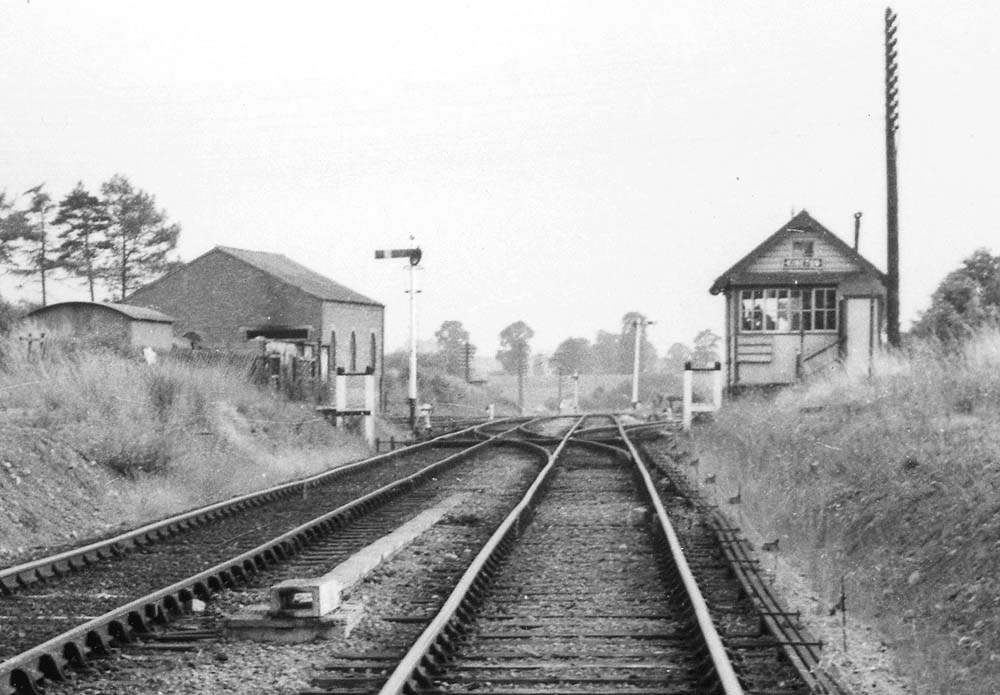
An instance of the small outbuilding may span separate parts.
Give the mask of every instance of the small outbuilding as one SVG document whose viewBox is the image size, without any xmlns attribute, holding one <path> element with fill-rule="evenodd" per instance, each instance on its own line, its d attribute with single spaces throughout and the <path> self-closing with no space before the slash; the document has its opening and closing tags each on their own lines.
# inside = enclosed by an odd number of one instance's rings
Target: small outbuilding
<svg viewBox="0 0 1000 695">
<path fill-rule="evenodd" d="M 726 296 L 725 330 L 725 359 L 728 388 L 787 384 L 840 362 L 855 370 L 867 370 L 882 340 L 886 284 L 884 274 L 852 248 L 803 210 L 716 279 L 709 292 Z"/>
<path fill-rule="evenodd" d="M 148 347 L 158 351 L 169 351 L 173 344 L 173 327 L 174 319 L 158 311 L 143 307 L 117 303 L 104 303 L 81 301 L 72 301 L 53 304 L 32 311 L 24 318 L 24 330 L 33 334 L 43 334 L 47 337 L 69 338 L 106 345 L 110 347 L 142 349 Z"/>
</svg>

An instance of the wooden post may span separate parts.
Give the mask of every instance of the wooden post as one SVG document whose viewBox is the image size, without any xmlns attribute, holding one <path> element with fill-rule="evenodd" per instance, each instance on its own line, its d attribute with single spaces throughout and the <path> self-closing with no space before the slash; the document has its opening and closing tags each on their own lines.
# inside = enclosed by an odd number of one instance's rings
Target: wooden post
<svg viewBox="0 0 1000 695">
<path fill-rule="evenodd" d="M 335 379 L 335 407 L 338 413 L 335 419 L 336 428 L 343 427 L 343 417 L 339 414 L 346 409 L 346 399 L 347 395 L 346 388 L 346 379 L 344 367 L 338 367 Z"/>
<path fill-rule="evenodd" d="M 693 373 L 691 367 L 691 362 L 686 362 L 683 377 L 683 396 L 682 419 L 682 427 L 684 431 L 689 431 L 691 427 L 692 421 L 693 390 Z"/>
<path fill-rule="evenodd" d="M 885 17 L 885 126 L 887 193 L 887 266 L 886 283 L 887 337 L 889 344 L 895 348 L 901 347 L 899 311 L 899 243 L 898 210 L 897 153 L 895 134 L 899 127 L 896 48 L 897 16 L 890 8 L 886 8 Z"/>
<path fill-rule="evenodd" d="M 364 429 L 366 442 L 370 448 L 375 440 L 375 382 L 374 367 L 368 367 L 368 373 L 364 376 L 365 398 L 365 409 L 367 413 L 364 417 Z"/>
</svg>

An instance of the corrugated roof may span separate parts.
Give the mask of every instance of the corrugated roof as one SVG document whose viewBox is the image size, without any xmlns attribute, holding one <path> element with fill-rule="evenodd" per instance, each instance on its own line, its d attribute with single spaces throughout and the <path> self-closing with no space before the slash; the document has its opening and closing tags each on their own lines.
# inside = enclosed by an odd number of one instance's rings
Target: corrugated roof
<svg viewBox="0 0 1000 695">
<path fill-rule="evenodd" d="M 112 310 L 134 320 L 139 320 L 166 323 L 174 323 L 175 319 L 160 312 L 149 308 L 120 303 L 77 301 L 69 301 L 46 305 L 31 312 L 26 316 L 32 316 L 58 307 L 77 306 L 100 307 Z"/>
<path fill-rule="evenodd" d="M 322 300 L 383 306 L 382 304 L 334 281 L 280 254 L 240 249 L 217 245 L 216 249 L 234 257 L 299 289 Z"/>
</svg>

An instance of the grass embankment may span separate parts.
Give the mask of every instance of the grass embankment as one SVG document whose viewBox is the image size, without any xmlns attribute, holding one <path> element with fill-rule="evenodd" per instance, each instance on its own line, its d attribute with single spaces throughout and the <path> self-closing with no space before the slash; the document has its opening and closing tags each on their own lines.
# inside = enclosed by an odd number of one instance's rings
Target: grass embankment
<svg viewBox="0 0 1000 695">
<path fill-rule="evenodd" d="M 197 365 L 162 359 L 155 365 L 107 351 L 48 348 L 45 358 L 29 358 L 23 345 L 14 340 L 0 340 L 0 562 L 34 545 L 47 545 L 136 523 L 271 485 L 367 455 L 363 444 L 356 436 L 339 432 L 317 417 L 309 403 L 294 403 L 248 382 L 244 365 Z"/>
<path fill-rule="evenodd" d="M 849 610 L 876 622 L 886 643 L 900 656 L 917 692 L 978 695 L 994 691 L 1000 680 L 1000 334 L 984 334 L 947 354 L 919 349 L 906 359 L 885 358 L 871 380 L 839 374 L 768 397 L 746 397 L 727 404 L 713 423 L 695 429 L 695 440 L 704 471 L 718 472 L 717 500 L 741 492 L 740 519 L 764 540 L 780 539 L 780 549 L 809 577 L 825 611 L 837 604 L 844 579 Z"/>
</svg>

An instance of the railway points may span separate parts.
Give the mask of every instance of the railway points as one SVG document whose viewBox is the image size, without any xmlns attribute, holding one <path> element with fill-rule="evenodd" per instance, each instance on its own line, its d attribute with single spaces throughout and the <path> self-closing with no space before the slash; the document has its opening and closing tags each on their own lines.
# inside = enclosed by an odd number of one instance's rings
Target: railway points
<svg viewBox="0 0 1000 695">
<path fill-rule="evenodd" d="M 755 572 L 753 556 L 730 525 L 687 484 L 677 443 L 662 423 L 642 423 L 608 414 L 487 423 L 408 453 L 439 460 L 381 492 L 364 494 L 326 514 L 329 534 L 296 529 L 256 558 L 245 558 L 212 579 L 205 577 L 143 606 L 135 605 L 102 628 L 47 647 L 48 651 L 17 654 L 0 665 L 0 692 L 31 693 L 41 683 L 62 692 L 141 693 L 153 685 L 166 692 L 190 679 L 212 678 L 227 690 L 255 692 L 253 677 L 236 686 L 241 660 L 261 659 L 263 646 L 226 633 L 225 622 L 248 603 L 263 602 L 282 580 L 328 572 L 431 507 L 458 494 L 464 501 L 367 570 L 348 594 L 357 606 L 355 631 L 325 640 L 271 648 L 258 678 L 290 660 L 297 664 L 280 692 L 319 693 L 471 692 L 484 693 L 706 692 L 739 693 L 840 693 L 836 685 L 816 670 L 819 645 L 800 629 Z M 65 581 L 83 581 L 87 570 L 39 577 L 43 583 L 19 585 L 0 601 L 0 611 L 34 594 L 39 601 Z M 148 549 L 139 547 L 124 554 L 139 557 Z M 305 499 L 321 497 L 314 483 Z M 175 541 L 192 533 L 172 531 Z"/>
</svg>

